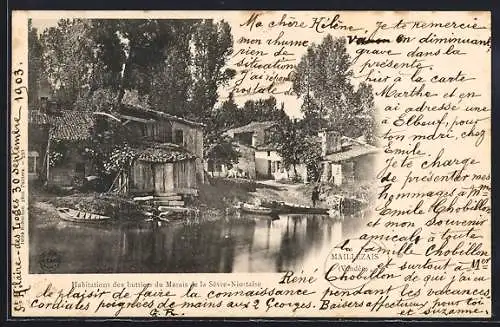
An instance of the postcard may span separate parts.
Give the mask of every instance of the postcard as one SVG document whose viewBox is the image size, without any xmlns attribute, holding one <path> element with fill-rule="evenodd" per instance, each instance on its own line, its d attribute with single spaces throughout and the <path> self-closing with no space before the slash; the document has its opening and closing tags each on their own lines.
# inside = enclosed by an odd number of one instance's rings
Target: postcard
<svg viewBox="0 0 500 327">
<path fill-rule="evenodd" d="M 10 226 L 11 317 L 187 318 L 194 317 L 244 318 L 320 318 L 491 318 L 491 126 L 491 25 L 489 12 L 341 11 L 14 11 L 12 17 Z"/>
</svg>

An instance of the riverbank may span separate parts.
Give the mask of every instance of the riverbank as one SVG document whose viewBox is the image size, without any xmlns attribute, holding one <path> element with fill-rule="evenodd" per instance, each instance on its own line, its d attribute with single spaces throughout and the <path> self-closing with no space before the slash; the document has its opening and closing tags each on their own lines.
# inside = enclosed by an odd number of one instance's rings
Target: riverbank
<svg viewBox="0 0 500 327">
<path fill-rule="evenodd" d="M 201 214 L 206 217 L 215 216 L 219 217 L 233 211 L 236 204 L 240 202 L 256 203 L 260 201 L 282 201 L 299 205 L 312 205 L 311 196 L 314 185 L 304 184 L 285 184 L 274 181 L 257 181 L 222 179 L 214 180 L 209 184 L 204 184 L 199 187 L 199 196 L 186 204 L 193 209 L 199 209 Z M 131 201 L 118 196 L 95 193 L 82 193 L 76 192 L 70 194 L 34 186 L 30 190 L 30 215 L 41 215 L 53 217 L 57 217 L 56 207 L 68 207 L 120 218 L 137 217 L 141 211 L 141 207 Z M 340 187 L 325 185 L 320 186 L 321 193 L 319 202 L 317 206 L 329 209 L 335 196 L 341 196 L 363 200 L 367 202 L 372 201 L 374 184 L 366 182 L 355 185 L 347 185 Z"/>
</svg>

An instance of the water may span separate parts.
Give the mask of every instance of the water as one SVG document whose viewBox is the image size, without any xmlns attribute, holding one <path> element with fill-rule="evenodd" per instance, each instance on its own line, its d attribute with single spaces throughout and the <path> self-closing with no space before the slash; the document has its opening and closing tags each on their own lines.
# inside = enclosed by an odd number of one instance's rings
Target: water
<svg viewBox="0 0 500 327">
<path fill-rule="evenodd" d="M 158 226 L 151 223 L 125 223 L 93 226 L 61 221 L 57 218 L 31 217 L 30 222 L 30 273 L 220 273 L 243 272 L 279 272 L 322 264 L 321 259 L 346 236 L 357 230 L 362 223 L 360 218 L 348 217 L 342 222 L 320 215 L 285 215 L 273 221 L 266 217 L 249 216 L 216 218 L 193 223 L 173 222 Z M 50 266 L 50 271 L 40 263 L 42 254 L 50 251 L 58 254 L 58 264 Z"/>
</svg>

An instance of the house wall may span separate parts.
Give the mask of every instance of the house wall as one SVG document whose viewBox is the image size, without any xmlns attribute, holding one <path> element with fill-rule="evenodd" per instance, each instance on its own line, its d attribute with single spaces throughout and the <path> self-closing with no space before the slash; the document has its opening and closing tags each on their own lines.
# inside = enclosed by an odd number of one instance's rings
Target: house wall
<svg viewBox="0 0 500 327">
<path fill-rule="evenodd" d="M 44 161 L 48 139 L 48 132 L 49 128 L 45 125 L 35 125 L 29 124 L 28 131 L 28 152 L 36 151 L 38 153 L 37 164 L 36 162 L 37 171 L 35 175 L 30 177 L 36 178 L 44 172 Z"/>
<path fill-rule="evenodd" d="M 329 183 L 333 182 L 334 185 L 341 185 L 344 181 L 343 171 L 342 164 L 340 164 L 328 161 L 326 161 L 321 163 L 322 166 L 321 179 L 322 182 Z"/>
<path fill-rule="evenodd" d="M 274 150 L 270 151 L 255 151 L 255 161 L 256 173 L 258 178 L 271 178 L 277 180 L 291 179 L 295 177 L 295 172 L 292 166 L 287 169 L 285 169 L 283 165 L 283 160 L 277 151 Z M 296 168 L 297 175 L 302 181 L 307 182 L 307 167 L 303 164 L 297 164 Z M 270 175 L 268 169 L 269 165 L 269 161 L 271 166 L 271 173 Z"/>
<path fill-rule="evenodd" d="M 273 174 L 276 170 L 276 162 L 282 162 L 281 156 L 275 151 L 255 151 L 255 164 L 256 174 L 257 178 L 274 178 Z M 271 174 L 269 174 L 269 166 L 271 163 Z"/>
<path fill-rule="evenodd" d="M 341 136 L 339 133 L 332 131 L 324 131 L 319 133 L 319 138 L 320 136 L 321 142 L 322 156 L 333 153 L 338 152 L 342 150 L 341 143 Z"/>
<path fill-rule="evenodd" d="M 183 144 L 179 144 L 187 150 L 191 152 L 200 158 L 203 158 L 203 133 L 201 127 L 195 127 L 173 121 L 172 124 L 172 131 L 175 135 L 176 130 L 183 130 Z"/>
<path fill-rule="evenodd" d="M 235 164 L 235 168 L 240 171 L 250 179 L 256 179 L 256 172 L 255 151 L 253 148 L 245 146 L 240 144 L 239 147 L 240 156 L 238 159 L 238 163 Z"/>
<path fill-rule="evenodd" d="M 340 163 L 337 163 L 326 161 L 322 163 L 321 181 L 324 182 L 329 183 L 333 180 L 334 185 L 339 185 L 359 181 L 368 181 L 373 179 L 376 156 L 375 154 L 370 154 L 361 156 L 344 161 Z"/>
<path fill-rule="evenodd" d="M 54 167 L 49 167 L 49 178 L 48 182 L 52 185 L 63 186 L 71 186 L 76 178 L 80 179 L 92 174 L 92 168 L 89 162 L 82 156 L 80 152 L 76 147 L 68 146 L 68 150 L 63 161 Z M 84 170 L 82 171 L 77 171 L 77 166 L 83 164 Z"/>
<path fill-rule="evenodd" d="M 375 154 L 370 154 L 363 156 L 359 157 L 353 160 L 354 164 L 354 179 L 364 181 L 373 179 L 375 175 L 375 171 L 377 155 Z"/>
<path fill-rule="evenodd" d="M 234 131 L 227 131 L 227 135 L 234 138 L 236 142 L 247 145 L 251 145 L 257 147 L 266 144 L 270 135 L 275 127 L 271 126 L 266 128 L 256 128 L 252 131 L 238 133 L 234 133 Z"/>
<path fill-rule="evenodd" d="M 145 123 L 133 121 L 127 124 L 130 130 L 138 135 L 155 142 L 164 143 L 176 143 L 176 131 L 182 130 L 183 134 L 182 143 L 178 145 L 197 156 L 196 163 L 196 176 L 198 183 L 203 183 L 204 179 L 203 148 L 203 129 L 199 126 L 194 126 L 174 121 L 162 120 L 152 123 Z"/>
</svg>

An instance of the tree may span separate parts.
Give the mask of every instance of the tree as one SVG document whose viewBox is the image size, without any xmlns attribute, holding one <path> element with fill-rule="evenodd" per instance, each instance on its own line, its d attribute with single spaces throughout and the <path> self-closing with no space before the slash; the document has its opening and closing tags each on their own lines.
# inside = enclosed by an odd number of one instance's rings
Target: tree
<svg viewBox="0 0 500 327">
<path fill-rule="evenodd" d="M 193 82 L 193 78 L 191 73 L 192 61 L 192 57 L 190 49 L 190 40 L 196 25 L 195 21 L 176 20 L 172 21 L 161 21 L 163 32 L 169 41 L 159 55 L 163 60 L 156 65 L 152 65 L 151 82 L 151 88 L 149 94 L 149 104 L 153 107 L 165 112 L 178 116 L 184 117 L 189 116 L 190 107 L 188 103 Z"/>
<path fill-rule="evenodd" d="M 90 131 L 91 137 L 84 149 L 84 153 L 93 165 L 97 174 L 103 182 L 104 186 L 108 188 L 112 183 L 118 172 L 129 164 L 134 155 L 133 148 L 139 145 L 140 136 L 134 133 L 135 130 L 130 130 L 120 122 L 104 116 L 96 116 L 95 122 Z"/>
<path fill-rule="evenodd" d="M 206 159 L 213 162 L 215 164 L 222 164 L 230 166 L 238 162 L 240 154 L 236 149 L 231 138 L 227 136 L 220 134 L 209 134 L 204 150 Z"/>
<path fill-rule="evenodd" d="M 219 108 L 216 108 L 213 113 L 213 118 L 216 130 L 225 130 L 230 128 L 236 125 L 241 117 L 241 111 L 234 99 L 233 93 L 230 93 L 228 97 L 222 104 Z"/>
<path fill-rule="evenodd" d="M 303 121 L 287 119 L 278 125 L 278 127 L 273 133 L 272 137 L 277 146 L 277 150 L 283 160 L 283 164 L 286 169 L 293 168 L 295 177 L 297 174 L 297 165 L 304 164 L 307 170 L 308 179 L 314 181 L 318 180 L 320 171 L 319 164 L 321 160 L 321 149 L 320 145 L 317 141 L 315 135 L 311 135 L 308 129 L 304 127 L 304 123 Z"/>
<path fill-rule="evenodd" d="M 192 95 L 190 103 L 191 110 L 190 114 L 198 119 L 202 117 L 202 121 L 208 120 L 218 99 L 218 95 L 217 91 L 220 85 L 224 85 L 235 75 L 235 71 L 231 69 L 226 69 L 226 64 L 233 49 L 233 42 L 230 25 L 224 21 L 215 23 L 211 20 L 203 20 L 196 25 L 192 40 L 194 50 L 193 63 L 193 82 Z"/>
<path fill-rule="evenodd" d="M 127 99 L 127 94 L 134 93 L 138 101 L 161 111 L 207 124 L 205 144 L 209 153 L 223 154 L 229 162 L 233 160 L 234 152 L 228 147 L 231 143 L 222 136 L 222 132 L 228 125 L 219 121 L 219 113 L 213 110 L 218 98 L 217 89 L 235 75 L 235 71 L 225 68 L 232 50 L 233 43 L 230 25 L 225 21 L 217 22 L 210 20 L 175 20 L 141 19 L 105 20 L 67 19 L 59 21 L 58 26 L 47 29 L 42 36 L 43 55 L 47 63 L 45 71 L 59 99 L 82 110 L 103 111 L 113 111 Z M 96 163 L 110 153 L 115 146 L 125 145 L 124 141 L 116 138 L 114 129 L 103 125 L 93 131 L 95 145 L 103 143 L 103 149 L 90 153 Z M 112 136 L 105 138 L 105 128 L 109 128 Z"/>
<path fill-rule="evenodd" d="M 57 98 L 62 102 L 72 104 L 80 97 L 84 96 L 89 90 L 93 76 L 93 69 L 96 61 L 94 40 L 91 36 L 91 24 L 90 20 L 82 19 L 66 19 L 59 21 L 57 26 L 45 30 L 40 39 L 44 52 L 43 61 L 45 62 L 44 73 L 47 77 Z"/>
<path fill-rule="evenodd" d="M 358 110 L 354 116 L 351 123 L 353 129 L 356 129 L 356 134 L 364 135 L 367 142 L 371 144 L 376 144 L 376 132 L 377 134 L 376 125 L 376 114 L 374 102 L 373 89 L 371 85 L 363 82 L 359 85 L 355 95 L 355 105 Z"/>
<path fill-rule="evenodd" d="M 365 129 L 363 124 L 374 125 L 374 117 L 370 116 L 368 108 L 360 110 L 360 106 L 374 106 L 369 97 L 372 90 L 362 83 L 357 91 L 351 82 L 352 73 L 350 56 L 347 52 L 345 38 L 334 38 L 328 34 L 319 45 L 312 45 L 301 59 L 294 74 L 293 87 L 294 91 L 304 99 L 303 111 L 309 120 L 325 119 L 330 127 L 334 128 L 344 135 L 351 137 L 359 137 Z M 366 115 L 360 115 L 360 111 L 367 111 Z"/>
<path fill-rule="evenodd" d="M 306 130 L 307 134 L 312 135 L 316 135 L 322 128 L 326 128 L 328 123 L 326 119 L 322 118 L 324 117 L 323 109 L 319 107 L 315 99 L 308 94 L 304 96 L 302 107 L 301 105 L 301 111 L 304 115 L 302 120 L 300 121 L 301 125 L 300 127 Z"/>
<path fill-rule="evenodd" d="M 302 160 L 305 165 L 307 170 L 308 180 L 314 182 L 319 180 L 321 169 L 320 165 L 321 159 L 321 146 L 313 136 L 308 136 L 303 139 L 304 145 L 303 144 L 304 151 L 302 154 Z"/>
<path fill-rule="evenodd" d="M 28 65 L 29 69 L 28 92 L 29 107 L 38 107 L 38 97 L 39 87 L 44 75 L 43 74 L 44 69 L 43 58 L 43 47 L 38 35 L 38 30 L 32 27 L 32 22 L 29 18 L 28 25 Z"/>
</svg>

